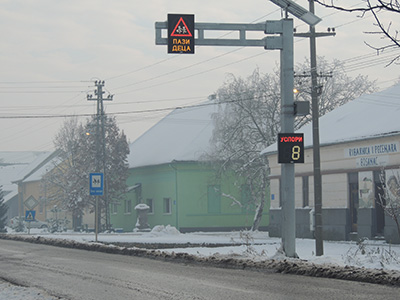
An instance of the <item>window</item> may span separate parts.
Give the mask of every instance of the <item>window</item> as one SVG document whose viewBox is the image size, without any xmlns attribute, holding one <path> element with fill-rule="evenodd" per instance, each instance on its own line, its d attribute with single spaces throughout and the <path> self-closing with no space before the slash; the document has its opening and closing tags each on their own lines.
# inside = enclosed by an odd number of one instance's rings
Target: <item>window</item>
<svg viewBox="0 0 400 300">
<path fill-rule="evenodd" d="M 163 201 L 163 213 L 166 214 L 171 214 L 172 212 L 171 203 L 171 199 L 169 198 L 164 198 Z"/>
<path fill-rule="evenodd" d="M 351 232 L 357 232 L 358 224 L 358 218 L 359 196 L 359 190 L 358 173 L 354 172 L 356 173 L 348 173 L 349 196 L 349 203 L 351 226 Z"/>
<path fill-rule="evenodd" d="M 125 208 L 124 210 L 125 214 L 130 214 L 131 212 L 132 205 L 132 201 L 130 199 L 126 199 L 128 200 L 125 200 L 124 205 L 125 203 Z"/>
<path fill-rule="evenodd" d="M 153 206 L 153 199 L 148 199 L 147 198 L 146 203 L 149 207 L 149 211 L 148 212 L 149 214 L 153 214 L 154 213 Z"/>
<path fill-rule="evenodd" d="M 218 185 L 209 185 L 208 188 L 208 194 L 207 192 L 208 200 L 208 213 L 221 213 L 221 195 L 220 186 Z"/>
<path fill-rule="evenodd" d="M 303 207 L 308 207 L 309 205 L 309 177 L 307 176 L 303 176 L 302 179 L 302 187 L 303 203 Z"/>
<path fill-rule="evenodd" d="M 111 214 L 117 214 L 118 212 L 118 203 L 116 202 L 112 202 L 111 205 Z"/>
</svg>

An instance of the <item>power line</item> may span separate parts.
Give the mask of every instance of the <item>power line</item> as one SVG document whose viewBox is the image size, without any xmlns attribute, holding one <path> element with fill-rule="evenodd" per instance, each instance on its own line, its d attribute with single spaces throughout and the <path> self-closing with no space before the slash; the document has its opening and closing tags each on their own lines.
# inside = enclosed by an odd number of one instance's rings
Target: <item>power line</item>
<svg viewBox="0 0 400 300">
<path fill-rule="evenodd" d="M 232 65 L 251 59 L 265 54 L 269 52 L 265 51 L 249 57 L 246 57 L 242 59 L 220 66 L 209 69 L 189 75 L 180 77 L 181 78 L 174 79 L 164 82 L 148 86 L 125 92 L 119 93 L 117 94 L 119 95 L 134 92 L 141 90 L 157 87 L 174 82 L 180 81 L 186 79 L 193 77 L 223 68 Z"/>
<path fill-rule="evenodd" d="M 167 81 L 163 83 L 156 84 L 141 88 L 125 92 L 119 93 L 120 94 L 124 94 L 167 84 L 185 79 L 226 67 L 264 54 L 265 52 L 263 53 L 231 63 L 196 73 L 176 79 Z M 349 66 L 345 66 L 346 71 L 353 71 L 362 69 L 373 66 L 370 61 L 377 65 L 385 59 L 380 57 L 381 61 L 374 59 L 362 62 L 363 60 L 376 54 L 369 54 L 364 56 L 359 56 L 343 61 L 356 62 Z M 180 69 L 150 78 L 134 83 L 116 88 L 118 89 L 146 82 L 163 77 L 181 70 L 185 70 L 192 67 L 200 65 L 230 54 L 242 49 L 241 47 L 213 58 L 202 61 Z M 20 84 L 38 84 L 71 83 L 80 83 L 93 82 L 91 81 L 38 81 L 16 82 L 9 81 L 11 82 L 0 82 L 0 84 L 11 84 L 15 85 Z M 160 64 L 180 56 L 174 56 L 141 68 L 116 76 L 109 78 L 113 79 L 134 73 Z M 50 91 L 9 91 L 6 93 L 53 93 Z M 257 19 L 257 21 L 277 11 L 271 13 Z M 71 92 L 73 91 L 56 91 L 58 93 Z M 81 93 L 87 93 L 87 91 L 78 91 Z M 335 27 L 345 26 L 347 23 Z M 0 87 L 0 93 L 2 93 L 1 89 L 5 87 Z M 356 63 L 357 61 L 361 61 L 360 63 Z M 47 87 L 51 89 L 55 87 Z M 356 21 L 361 21 L 361 18 Z"/>
<path fill-rule="evenodd" d="M 118 78 L 142 71 L 171 60 L 174 59 L 182 57 L 178 55 L 179 56 L 172 56 L 168 58 L 154 63 L 122 74 L 115 76 L 107 78 L 106 80 L 110 80 Z M 256 19 L 249 23 L 254 23 L 267 17 L 279 11 L 279 9 L 277 9 L 273 11 Z M 195 65 L 207 62 L 216 58 L 212 58 L 198 63 L 193 65 L 191 65 L 187 68 L 189 68 Z M 219 56 L 218 57 L 224 56 L 241 49 L 245 47 L 241 47 L 237 49 L 237 50 L 229 52 Z M 233 32 L 228 32 L 217 38 L 222 38 L 232 33 Z M 149 81 L 153 79 L 153 78 L 149 78 L 144 81 Z M 175 72 L 186 68 L 182 68 L 178 70 L 173 71 Z M 132 84 L 126 86 L 128 86 L 137 84 L 138 83 L 134 83 Z M 164 76 L 171 73 L 171 72 L 168 73 L 161 76 Z M 123 88 L 121 87 L 120 87 L 116 89 Z M 157 78 L 160 76 L 158 76 L 154 78 Z M 203 47 L 201 46 L 196 46 L 199 47 Z"/>
<path fill-rule="evenodd" d="M 123 86 L 115 88 L 113 89 L 120 89 L 135 85 L 142 83 L 148 82 L 159 78 L 167 76 L 173 73 L 191 68 L 211 61 L 216 59 L 230 54 L 243 49 L 242 47 L 203 61 L 169 72 L 133 83 Z M 163 60 L 137 69 L 132 71 L 121 74 L 113 77 L 109 77 L 109 79 L 113 79 L 117 78 L 141 71 L 152 67 L 173 59 L 180 56 L 173 56 Z M 80 83 L 93 82 L 91 81 L 37 81 L 15 82 L 0 82 L 0 84 L 18 84 L 22 83 L 25 84 L 62 83 Z M 2 92 L 0 86 L 0 93 L 65 93 L 78 92 L 76 91 L 59 91 L 55 92 L 49 91 L 12 91 Z M 161 85 L 163 85 L 177 81 L 175 80 L 170 80 L 163 83 L 152 85 L 138 89 L 133 90 L 120 93 L 118 94 L 124 94 L 150 88 Z M 189 77 L 191 77 L 213 71 L 234 64 L 230 63 L 219 67 L 217 67 L 190 75 Z M 253 23 L 268 16 L 280 10 L 278 9 L 253 21 Z M 353 66 L 349 70 L 351 71 L 363 69 L 363 65 L 358 66 Z M 349 23 L 345 23 L 340 25 L 336 26 L 336 28 L 347 25 Z M 243 62 L 248 59 L 244 59 L 233 63 Z M 366 62 L 367 66 L 365 67 L 369 67 L 372 65 Z M 231 33 L 226 33 L 220 37 L 222 37 Z M 178 81 L 183 79 L 187 77 L 177 79 Z M 378 64 L 375 59 L 373 63 Z M 255 55 L 250 58 L 256 57 L 259 55 Z M 338 12 L 327 15 L 330 16 Z M 355 21 L 360 21 L 363 19 L 358 19 Z M 78 91 L 82 93 L 88 91 Z M 356 59 L 354 58 L 350 58 L 349 60 Z"/>
<path fill-rule="evenodd" d="M 144 110 L 128 111 L 117 112 L 107 113 L 107 115 L 119 115 L 138 114 L 158 112 L 171 111 L 177 109 L 197 108 L 202 107 L 213 105 L 218 105 L 228 103 L 233 103 L 244 100 L 251 100 L 255 98 L 248 98 L 250 99 L 245 99 L 226 101 L 222 103 L 218 103 L 210 102 L 199 104 L 190 105 L 178 106 L 163 108 L 148 109 Z M 57 118 L 80 117 L 90 117 L 96 114 L 63 114 L 61 115 L 0 115 L 0 119 L 34 119 L 53 118 Z M 262 97 L 257 97 L 260 98 Z"/>
<path fill-rule="evenodd" d="M 239 48 L 228 52 L 197 63 L 178 69 L 176 69 L 173 71 L 168 72 L 163 74 L 139 81 L 134 83 L 119 87 L 114 88 L 115 90 L 120 89 L 131 86 L 147 82 L 160 78 L 173 74 L 174 74 L 180 71 L 189 69 L 195 66 L 201 65 L 202 64 L 219 58 L 230 54 L 238 51 L 242 49 L 243 48 Z M 129 92 L 125 92 L 123 93 L 127 93 Z"/>
</svg>

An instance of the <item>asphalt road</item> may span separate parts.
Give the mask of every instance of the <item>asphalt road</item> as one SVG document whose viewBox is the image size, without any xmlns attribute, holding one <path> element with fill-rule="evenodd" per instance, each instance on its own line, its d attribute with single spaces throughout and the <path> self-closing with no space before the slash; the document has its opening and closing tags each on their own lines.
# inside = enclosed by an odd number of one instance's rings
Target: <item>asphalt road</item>
<svg viewBox="0 0 400 300">
<path fill-rule="evenodd" d="M 55 247 L 44 245 L 5 240 L 0 240 L 0 277 L 13 282 L 27 286 L 31 286 L 46 290 L 53 295 L 68 299 L 80 300 L 93 299 L 110 299 L 114 300 L 125 299 L 229 299 L 299 299 L 398 299 L 400 294 L 400 288 L 370 284 L 330 279 L 308 277 L 247 270 L 227 269 L 189 264 L 167 262 L 151 259 Z"/>
</svg>

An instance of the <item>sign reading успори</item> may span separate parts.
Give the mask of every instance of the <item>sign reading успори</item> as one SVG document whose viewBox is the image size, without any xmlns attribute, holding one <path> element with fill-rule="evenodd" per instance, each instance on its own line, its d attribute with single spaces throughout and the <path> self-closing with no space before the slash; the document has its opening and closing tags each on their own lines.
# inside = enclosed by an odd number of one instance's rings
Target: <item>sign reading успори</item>
<svg viewBox="0 0 400 300">
<path fill-rule="evenodd" d="M 282 133 L 278 135 L 278 163 L 304 163 L 304 137 L 302 133 Z"/>
</svg>

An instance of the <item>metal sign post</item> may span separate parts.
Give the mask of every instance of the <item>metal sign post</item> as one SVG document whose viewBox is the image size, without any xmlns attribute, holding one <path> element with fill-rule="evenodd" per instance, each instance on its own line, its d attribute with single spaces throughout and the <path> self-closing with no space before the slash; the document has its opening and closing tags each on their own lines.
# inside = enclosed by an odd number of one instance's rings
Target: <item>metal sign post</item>
<svg viewBox="0 0 400 300">
<path fill-rule="evenodd" d="M 293 19 L 286 19 L 283 23 L 283 31 L 282 36 L 283 43 L 281 53 L 281 132 L 286 133 L 294 133 L 294 98 L 293 94 L 294 78 L 294 62 L 293 39 Z M 295 187 L 295 171 L 294 164 L 288 163 L 281 165 L 281 188 L 282 210 L 282 247 L 287 257 L 297 257 L 295 246 L 295 233 L 296 229 L 295 214 L 295 197 L 294 193 Z"/>
<path fill-rule="evenodd" d="M 212 23 L 194 23 L 194 29 L 198 31 L 198 36 L 195 40 L 195 45 L 210 46 L 251 46 L 255 47 L 260 46 L 266 49 L 271 49 L 280 50 L 281 64 L 281 120 L 282 132 L 289 133 L 293 133 L 294 129 L 294 112 L 293 89 L 294 76 L 293 47 L 293 20 L 288 18 L 277 21 L 266 21 L 265 23 L 253 24 L 242 24 L 232 23 L 228 24 Z M 295 244 L 295 216 L 294 193 L 294 164 L 282 164 L 282 177 L 283 217 L 282 244 L 285 254 L 290 257 L 296 257 Z M 240 37 L 236 39 L 219 39 L 205 38 L 204 32 L 208 30 L 227 31 L 237 31 Z M 168 22 L 155 22 L 156 45 L 168 45 L 168 38 L 162 38 L 162 30 L 168 29 Z M 261 39 L 248 39 L 245 34 L 250 31 L 262 31 L 266 34 L 275 34 Z"/>
<path fill-rule="evenodd" d="M 31 224 L 31 222 L 35 221 L 35 219 L 36 211 L 34 210 L 27 210 L 25 214 L 25 221 L 28 222 L 28 235 L 30 234 Z"/>
</svg>

